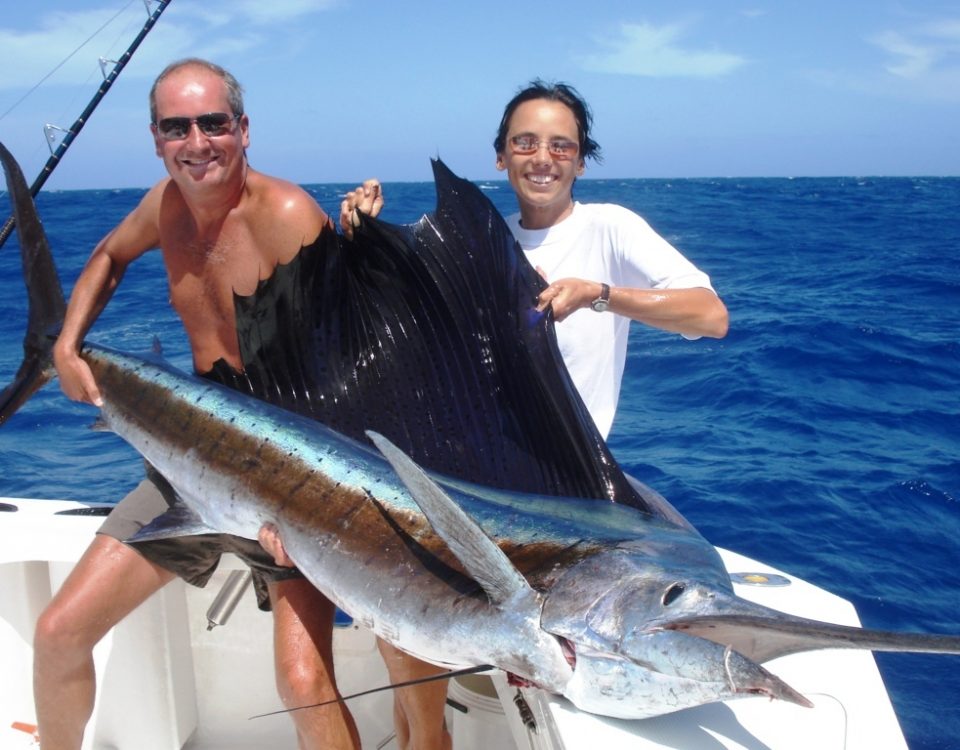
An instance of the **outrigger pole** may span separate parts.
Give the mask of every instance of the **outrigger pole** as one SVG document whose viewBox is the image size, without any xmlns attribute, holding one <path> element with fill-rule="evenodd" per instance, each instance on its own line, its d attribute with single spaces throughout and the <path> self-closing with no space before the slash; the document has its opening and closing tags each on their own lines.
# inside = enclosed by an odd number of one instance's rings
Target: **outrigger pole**
<svg viewBox="0 0 960 750">
<path fill-rule="evenodd" d="M 104 79 L 98 90 L 74 123 L 65 133 L 64 137 L 57 148 L 51 155 L 30 187 L 30 194 L 35 197 L 43 185 L 59 163 L 62 157 L 82 129 L 88 119 L 112 85 L 143 40 L 172 0 L 143 0 L 148 13 L 152 3 L 157 2 L 159 7 L 151 14 L 139 33 Z M 15 225 L 15 218 L 11 215 L 0 230 L 0 247 L 2 247 L 12 232 Z M 101 58 L 101 69 L 104 62 Z"/>
</svg>

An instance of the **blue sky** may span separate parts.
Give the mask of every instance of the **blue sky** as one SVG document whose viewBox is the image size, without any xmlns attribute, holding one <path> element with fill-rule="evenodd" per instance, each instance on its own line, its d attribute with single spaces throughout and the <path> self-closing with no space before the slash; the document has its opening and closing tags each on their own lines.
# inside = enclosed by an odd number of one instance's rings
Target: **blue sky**
<svg viewBox="0 0 960 750">
<path fill-rule="evenodd" d="M 59 189 L 148 186 L 164 174 L 149 141 L 146 95 L 153 78 L 168 61 L 191 54 L 210 58 L 231 69 L 243 84 L 252 125 L 251 162 L 259 169 L 299 182 L 356 182 L 369 175 L 390 181 L 429 180 L 429 157 L 439 155 L 457 172 L 475 180 L 497 179 L 491 143 L 503 106 L 521 84 L 537 76 L 573 83 L 588 100 L 595 114 L 595 136 L 603 148 L 604 164 L 588 166 L 587 177 L 959 175 L 960 164 L 960 8 L 955 1 L 895 2 L 886 0 L 726 1 L 610 0 L 524 4 L 512 0 L 395 2 L 390 0 L 174 0 L 91 119 L 47 185 Z M 44 0 L 6 4 L 0 25 L 0 136 L 32 180 L 49 154 L 42 132 L 44 123 L 69 126 L 100 84 L 98 57 L 119 57 L 147 17 L 142 0 Z"/>
</svg>

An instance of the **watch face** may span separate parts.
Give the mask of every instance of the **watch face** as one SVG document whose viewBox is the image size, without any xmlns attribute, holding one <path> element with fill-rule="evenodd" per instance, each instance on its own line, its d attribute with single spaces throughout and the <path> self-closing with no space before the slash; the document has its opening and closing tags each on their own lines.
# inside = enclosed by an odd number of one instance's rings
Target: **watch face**
<svg viewBox="0 0 960 750">
<path fill-rule="evenodd" d="M 610 291 L 610 286 L 606 283 L 602 283 L 600 296 L 591 303 L 592 309 L 597 312 L 602 312 L 607 310 L 609 305 Z"/>
</svg>

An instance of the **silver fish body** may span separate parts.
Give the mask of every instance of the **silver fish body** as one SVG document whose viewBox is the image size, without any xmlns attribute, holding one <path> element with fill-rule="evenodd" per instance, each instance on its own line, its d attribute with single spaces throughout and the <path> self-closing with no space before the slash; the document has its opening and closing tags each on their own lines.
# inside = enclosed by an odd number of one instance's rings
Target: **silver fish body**
<svg viewBox="0 0 960 750">
<path fill-rule="evenodd" d="M 452 521 L 431 521 L 421 507 L 423 492 L 411 492 L 381 455 L 314 422 L 155 363 L 92 346 L 84 352 L 104 395 L 103 419 L 167 477 L 200 520 L 192 526 L 149 527 L 138 538 L 214 530 L 254 538 L 263 522 L 277 524 L 288 552 L 309 579 L 350 615 L 393 644 L 430 662 L 451 667 L 491 664 L 566 697 L 585 711 L 636 719 L 724 698 L 761 693 L 804 703 L 803 699 L 757 664 L 717 643 L 665 628 L 695 587 L 732 598 L 732 590 L 716 551 L 697 532 L 613 503 L 524 495 L 423 476 L 441 499 L 464 513 Z M 469 529 L 480 533 L 479 549 L 451 552 L 451 542 Z"/>
<path fill-rule="evenodd" d="M 196 518 L 191 525 L 175 514 L 176 528 L 149 527 L 137 538 L 217 531 L 253 538 L 264 522 L 277 524 L 290 557 L 315 585 L 355 619 L 395 645 L 426 660 L 451 667 L 491 664 L 566 697 L 586 711 L 632 719 L 743 694 L 763 693 L 804 701 L 761 667 L 715 643 L 660 627 L 677 587 L 698 577 L 726 595 L 733 595 L 716 551 L 695 532 L 616 504 L 503 492 L 440 478 L 426 478 L 447 502 L 464 512 L 449 528 L 436 529 L 420 506 L 423 495 L 409 491 L 389 463 L 375 451 L 314 422 L 156 363 L 95 346 L 83 351 L 104 394 L 103 420 L 167 477 Z M 449 536 L 462 537 L 466 531 L 477 531 L 490 547 L 452 553 Z"/>
</svg>

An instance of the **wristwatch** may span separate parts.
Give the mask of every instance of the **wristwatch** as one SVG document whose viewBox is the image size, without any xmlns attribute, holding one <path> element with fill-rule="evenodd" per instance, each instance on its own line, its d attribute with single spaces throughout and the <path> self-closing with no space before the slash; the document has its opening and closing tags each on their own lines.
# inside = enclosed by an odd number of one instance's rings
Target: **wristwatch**
<svg viewBox="0 0 960 750">
<path fill-rule="evenodd" d="M 607 310 L 609 306 L 610 286 L 605 283 L 601 283 L 601 292 L 599 297 L 591 302 L 591 308 L 596 312 L 603 312 Z"/>
</svg>

